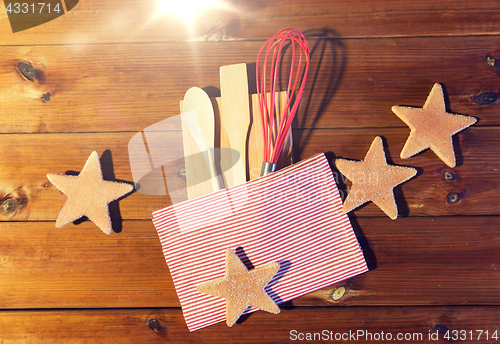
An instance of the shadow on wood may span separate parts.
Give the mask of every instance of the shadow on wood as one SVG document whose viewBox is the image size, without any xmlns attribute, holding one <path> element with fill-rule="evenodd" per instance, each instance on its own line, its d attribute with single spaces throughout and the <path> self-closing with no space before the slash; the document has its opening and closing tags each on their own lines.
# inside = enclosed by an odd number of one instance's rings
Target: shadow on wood
<svg viewBox="0 0 500 344">
<path fill-rule="evenodd" d="M 297 126 L 301 128 L 310 128 L 298 133 L 294 143 L 297 147 L 295 151 L 294 161 L 300 161 L 298 159 L 302 152 L 301 148 L 308 140 L 312 130 L 326 109 L 328 105 L 339 86 L 345 67 L 347 55 L 346 54 L 346 49 L 342 41 L 335 31 L 327 28 L 312 30 L 304 32 L 304 34 L 308 40 L 310 48 L 310 66 L 304 91 L 302 100 L 294 120 L 293 126 Z"/>
</svg>

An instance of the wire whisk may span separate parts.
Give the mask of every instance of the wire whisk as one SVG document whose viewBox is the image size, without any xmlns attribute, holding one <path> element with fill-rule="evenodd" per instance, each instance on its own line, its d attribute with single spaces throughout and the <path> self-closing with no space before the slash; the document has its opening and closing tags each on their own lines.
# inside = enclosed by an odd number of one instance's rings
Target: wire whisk
<svg viewBox="0 0 500 344">
<path fill-rule="evenodd" d="M 310 57 L 308 44 L 303 34 L 298 30 L 290 28 L 280 31 L 266 41 L 259 50 L 257 57 L 256 70 L 257 90 L 263 129 L 264 151 L 264 160 L 261 173 L 262 177 L 276 170 L 276 164 L 296 112 L 305 87 L 309 67 Z M 283 114 L 276 114 L 276 103 L 277 85 L 279 76 L 280 64 L 285 57 L 284 48 L 291 48 L 291 57 L 284 109 Z M 261 72 L 260 65 L 261 55 L 265 52 Z"/>
</svg>

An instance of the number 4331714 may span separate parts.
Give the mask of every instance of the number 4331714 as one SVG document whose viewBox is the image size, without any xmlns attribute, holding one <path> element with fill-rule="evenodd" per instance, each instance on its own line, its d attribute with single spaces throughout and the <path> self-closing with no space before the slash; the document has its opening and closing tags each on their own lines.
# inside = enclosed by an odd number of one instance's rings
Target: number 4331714
<svg viewBox="0 0 500 344">
<path fill-rule="evenodd" d="M 56 12 L 58 13 L 62 11 L 60 8 L 59 3 L 57 3 L 51 8 L 51 3 L 36 3 L 38 4 L 32 3 L 31 4 L 25 3 L 9 3 L 5 10 L 9 13 L 13 13 L 17 14 L 21 13 L 25 14 L 32 13 L 49 13 Z"/>
<path fill-rule="evenodd" d="M 473 341 L 478 340 L 495 340 L 495 341 L 499 339 L 498 330 L 492 332 L 480 330 L 468 330 L 470 331 L 462 330 L 449 330 L 444 334 L 443 338 L 454 341 L 461 340 L 468 340 Z"/>
</svg>

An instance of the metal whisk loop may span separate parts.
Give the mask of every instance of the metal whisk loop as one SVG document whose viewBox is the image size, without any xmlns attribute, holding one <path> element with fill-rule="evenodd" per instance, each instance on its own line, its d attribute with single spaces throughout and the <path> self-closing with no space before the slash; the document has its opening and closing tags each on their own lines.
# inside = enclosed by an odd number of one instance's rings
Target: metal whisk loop
<svg viewBox="0 0 500 344">
<path fill-rule="evenodd" d="M 269 170 L 269 164 L 276 164 L 284 142 L 300 102 L 307 78 L 310 58 L 308 44 L 303 34 L 299 31 L 295 29 L 285 29 L 280 31 L 266 41 L 260 49 L 257 56 L 256 70 L 257 90 L 259 101 L 259 106 L 262 119 L 264 146 L 264 162 Z M 291 52 L 291 61 L 286 93 L 286 100 L 283 113 L 280 117 L 279 124 L 275 110 L 275 97 L 277 90 L 278 73 L 280 62 L 283 56 L 283 49 L 287 40 L 290 40 Z M 262 72 L 259 65 L 263 51 L 265 50 L 265 54 L 262 66 Z M 263 170 L 263 175 L 268 174 Z M 297 91 L 297 85 L 301 83 Z M 269 93 L 269 100 L 267 95 Z M 303 73 L 301 78 L 302 69 Z"/>
</svg>

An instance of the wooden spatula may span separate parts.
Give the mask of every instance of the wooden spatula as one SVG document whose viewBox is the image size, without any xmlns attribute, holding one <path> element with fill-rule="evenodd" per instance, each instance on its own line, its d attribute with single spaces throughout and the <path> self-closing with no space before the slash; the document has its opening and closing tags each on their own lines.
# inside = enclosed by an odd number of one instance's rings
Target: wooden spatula
<svg viewBox="0 0 500 344">
<path fill-rule="evenodd" d="M 227 160 L 233 158 L 234 154 L 221 154 L 221 161 L 222 169 L 225 173 L 226 186 L 229 187 L 242 184 L 247 181 L 246 162 L 247 147 L 246 146 L 249 132 L 250 118 L 250 110 L 248 85 L 247 68 L 246 64 L 242 63 L 241 64 L 229 65 L 220 67 L 221 108 L 220 109 L 221 137 L 226 137 L 228 142 L 229 147 L 224 146 L 224 139 L 222 139 L 222 147 L 234 149 L 239 152 L 240 158 L 237 162 L 228 162 Z M 226 166 L 232 166 L 232 168 L 223 168 Z"/>
</svg>

